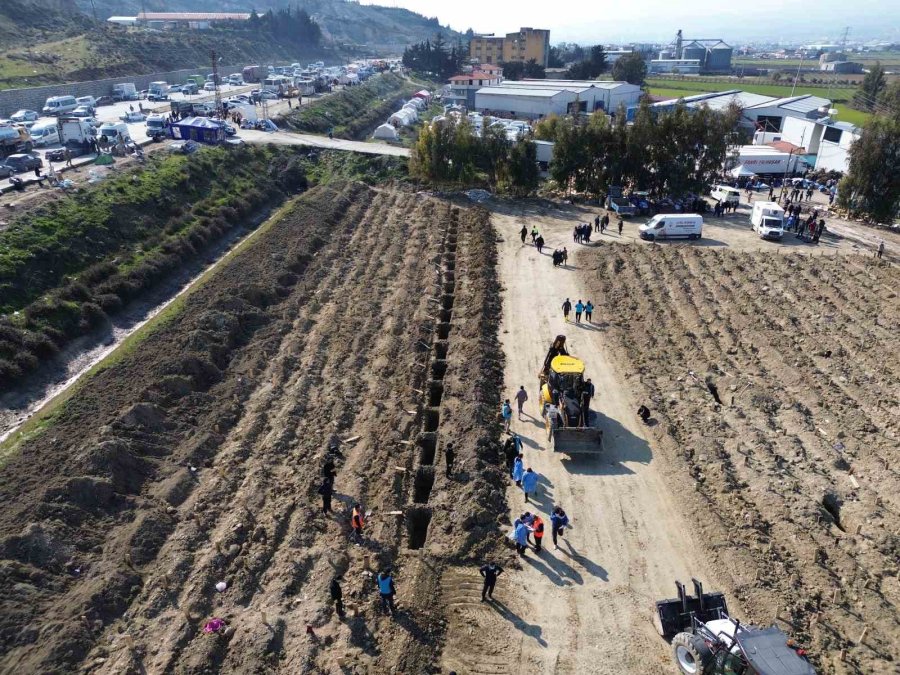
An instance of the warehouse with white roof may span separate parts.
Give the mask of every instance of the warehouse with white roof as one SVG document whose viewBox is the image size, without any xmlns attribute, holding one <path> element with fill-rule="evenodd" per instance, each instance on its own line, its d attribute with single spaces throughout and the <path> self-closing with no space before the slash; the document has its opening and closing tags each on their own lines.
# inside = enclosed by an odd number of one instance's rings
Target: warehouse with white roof
<svg viewBox="0 0 900 675">
<path fill-rule="evenodd" d="M 623 82 L 610 81 L 526 79 L 521 81 L 505 81 L 496 86 L 486 87 L 478 90 L 475 95 L 475 109 L 481 112 L 509 114 L 516 117 L 533 118 L 545 117 L 550 114 L 563 114 L 576 111 L 588 113 L 600 110 L 615 112 L 621 104 L 626 107 L 636 104 L 641 95 L 640 87 Z"/>
</svg>

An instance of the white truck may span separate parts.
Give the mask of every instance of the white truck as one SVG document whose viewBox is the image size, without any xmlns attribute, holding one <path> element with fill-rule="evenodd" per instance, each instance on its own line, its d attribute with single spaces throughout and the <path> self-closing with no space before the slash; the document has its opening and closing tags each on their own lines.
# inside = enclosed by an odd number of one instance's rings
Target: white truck
<svg viewBox="0 0 900 675">
<path fill-rule="evenodd" d="M 60 143 L 64 146 L 89 143 L 95 137 L 96 131 L 92 124 L 83 118 L 71 117 L 60 117 L 57 123 L 58 127 Z"/>
<path fill-rule="evenodd" d="M 770 239 L 779 240 L 783 237 L 784 217 L 784 211 L 782 207 L 775 202 L 766 201 L 764 202 L 757 202 L 753 204 L 751 216 L 751 220 L 753 231 L 759 234 L 762 239 Z"/>
<path fill-rule="evenodd" d="M 639 226 L 639 235 L 642 239 L 650 241 L 666 239 L 683 238 L 694 240 L 700 239 L 702 235 L 703 217 L 698 214 L 658 214 L 644 224 Z"/>
<path fill-rule="evenodd" d="M 136 100 L 138 97 L 138 93 L 134 83 L 118 83 L 113 85 L 112 93 L 112 97 L 114 101 Z"/>
<path fill-rule="evenodd" d="M 164 81 L 157 81 L 155 82 L 151 82 L 149 86 L 147 99 L 151 101 L 161 101 L 168 100 L 169 85 Z"/>
<path fill-rule="evenodd" d="M 737 157 L 734 161 L 734 166 L 739 175 L 780 175 L 796 173 L 806 166 L 799 154 L 779 151 L 770 146 L 746 145 L 739 148 Z"/>
</svg>

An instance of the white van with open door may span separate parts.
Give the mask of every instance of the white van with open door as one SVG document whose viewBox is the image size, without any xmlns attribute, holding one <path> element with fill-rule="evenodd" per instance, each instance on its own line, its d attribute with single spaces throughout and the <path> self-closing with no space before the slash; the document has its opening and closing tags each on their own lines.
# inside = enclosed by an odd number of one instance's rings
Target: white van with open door
<svg viewBox="0 0 900 675">
<path fill-rule="evenodd" d="M 651 241 L 656 240 L 680 238 L 684 238 L 693 240 L 700 239 L 702 235 L 703 217 L 698 214 L 658 214 L 646 223 L 639 226 L 639 236 L 643 239 Z"/>
<path fill-rule="evenodd" d="M 719 184 L 714 186 L 713 187 L 710 194 L 712 198 L 719 202 L 735 206 L 739 206 L 740 202 L 740 192 L 738 189 L 731 186 Z"/>
</svg>

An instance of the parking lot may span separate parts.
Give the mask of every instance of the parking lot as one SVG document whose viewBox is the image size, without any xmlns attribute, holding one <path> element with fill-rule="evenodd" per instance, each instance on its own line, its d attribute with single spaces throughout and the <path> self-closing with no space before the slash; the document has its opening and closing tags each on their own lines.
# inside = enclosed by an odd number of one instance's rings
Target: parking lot
<svg viewBox="0 0 900 675">
<path fill-rule="evenodd" d="M 145 100 L 117 102 L 96 108 L 96 119 L 100 122 L 120 121 L 123 116 L 131 110 L 138 111 L 142 108 L 146 114 L 156 112 L 168 114 L 171 110 L 170 101 L 211 102 L 215 96 L 210 92 L 202 92 L 198 95 L 186 96 L 180 93 L 170 93 L 168 101 L 149 101 Z M 145 121 L 126 123 L 131 139 L 137 143 L 142 144 L 149 141 L 146 131 Z M 220 93 L 223 99 L 241 93 L 245 93 L 260 87 L 256 84 L 232 85 L 224 84 L 220 86 Z M 47 174 L 51 164 L 46 156 L 48 152 L 63 147 L 58 143 L 36 148 L 29 154 L 41 158 L 43 162 L 42 173 Z M 287 104 L 282 101 L 271 101 L 269 107 L 272 112 L 280 111 Z M 0 191 L 10 187 L 10 181 L 5 178 L 0 181 Z M 36 123 L 57 119 L 52 116 L 41 116 Z M 65 165 L 64 161 L 51 163 L 56 170 Z M 0 117 L 6 117 L 14 113 L 14 110 L 0 112 Z M 22 175 L 23 179 L 31 177 L 30 173 Z"/>
</svg>

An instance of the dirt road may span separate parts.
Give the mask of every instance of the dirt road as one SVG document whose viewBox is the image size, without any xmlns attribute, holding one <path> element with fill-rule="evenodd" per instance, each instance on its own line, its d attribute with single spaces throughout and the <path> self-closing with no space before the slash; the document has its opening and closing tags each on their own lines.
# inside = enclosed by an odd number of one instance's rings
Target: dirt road
<svg viewBox="0 0 900 675">
<path fill-rule="evenodd" d="M 521 491 L 511 486 L 507 495 L 514 516 L 535 508 L 548 524 L 553 505 L 563 504 L 575 527 L 555 551 L 551 543 L 540 557 L 529 551 L 522 568 L 500 578 L 500 614 L 510 614 L 505 637 L 496 635 L 494 608 L 475 608 L 473 617 L 457 617 L 458 624 L 475 621 L 477 627 L 467 639 L 457 642 L 453 630 L 445 659 L 448 668 L 457 666 L 465 672 L 660 673 L 671 671 L 667 648 L 650 623 L 652 601 L 674 595 L 674 580 L 694 576 L 713 585 L 715 581 L 690 535 L 692 525 L 681 518 L 654 463 L 653 453 L 635 411 L 639 403 L 632 399 L 606 349 L 602 324 L 565 324 L 560 307 L 564 299 L 588 299 L 578 275 L 579 256 L 565 268 L 553 268 L 546 253 L 522 245 L 517 232 L 528 219 L 494 212 L 493 221 L 501 242 L 499 255 L 504 307 L 501 334 L 506 360 L 504 392 L 510 399 L 522 384 L 528 393 L 527 416 L 511 425 L 524 441 L 526 463 L 541 475 L 537 504 L 525 504 Z M 550 451 L 537 405 L 537 374 L 550 343 L 557 334 L 566 334 L 571 352 L 584 360 L 597 391 L 595 402 L 604 432 L 604 450 L 599 456 L 574 459 Z M 564 220 L 554 228 L 541 227 L 550 249 L 572 243 Z M 466 644 L 484 634 L 486 643 L 473 649 Z M 498 645 L 499 653 L 486 657 L 479 649 L 489 652 Z M 484 670 L 486 660 L 495 665 Z"/>
</svg>

